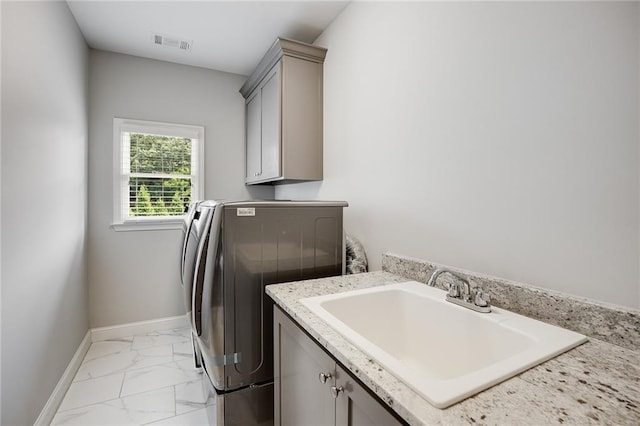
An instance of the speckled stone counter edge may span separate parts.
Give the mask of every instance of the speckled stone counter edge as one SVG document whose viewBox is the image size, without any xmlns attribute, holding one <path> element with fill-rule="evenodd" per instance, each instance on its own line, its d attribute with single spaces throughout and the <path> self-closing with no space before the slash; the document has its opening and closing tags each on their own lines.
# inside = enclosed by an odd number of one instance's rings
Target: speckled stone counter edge
<svg viewBox="0 0 640 426">
<path fill-rule="evenodd" d="M 623 347 L 634 350 L 640 349 L 640 311 L 607 305 L 593 301 L 521 284 L 498 278 L 486 276 L 452 267 L 448 267 L 467 276 L 476 284 L 482 287 L 491 297 L 491 304 L 535 319 L 565 328 Z M 444 266 L 439 264 L 385 252 L 382 256 L 382 269 L 387 272 L 421 282 L 426 283 L 435 269 Z M 439 287 L 444 289 L 447 273 L 438 281 Z"/>
</svg>

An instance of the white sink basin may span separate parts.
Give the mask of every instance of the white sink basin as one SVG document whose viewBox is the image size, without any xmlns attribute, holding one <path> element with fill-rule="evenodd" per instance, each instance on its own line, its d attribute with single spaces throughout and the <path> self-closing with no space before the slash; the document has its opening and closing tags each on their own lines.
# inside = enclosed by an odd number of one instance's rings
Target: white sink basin
<svg viewBox="0 0 640 426">
<path fill-rule="evenodd" d="M 374 359 L 392 374 L 412 388 L 438 409 L 447 407 L 579 345 L 588 339 L 583 335 L 494 307 L 491 313 L 478 313 L 445 301 L 445 292 L 418 282 L 405 282 L 323 296 L 313 297 L 299 300 L 306 306 L 351 342 Z"/>
</svg>

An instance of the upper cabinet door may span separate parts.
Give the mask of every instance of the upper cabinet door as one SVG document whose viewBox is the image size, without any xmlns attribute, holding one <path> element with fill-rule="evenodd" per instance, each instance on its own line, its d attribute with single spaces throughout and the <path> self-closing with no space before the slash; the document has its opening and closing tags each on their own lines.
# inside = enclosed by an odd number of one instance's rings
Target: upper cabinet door
<svg viewBox="0 0 640 426">
<path fill-rule="evenodd" d="M 245 182 L 249 184 L 322 180 L 322 142 L 322 68 L 327 49 L 282 38 L 278 38 L 239 91 L 246 100 L 247 127 L 246 142 L 247 165 Z"/>
<path fill-rule="evenodd" d="M 265 78 L 264 82 L 261 87 L 262 124 L 261 122 L 262 136 L 262 179 L 273 179 L 281 176 L 281 99 L 280 64 L 274 66 L 274 68 Z"/>
<path fill-rule="evenodd" d="M 246 106 L 246 182 L 252 182 L 261 179 L 262 171 L 261 126 L 261 93 L 258 89 L 247 101 Z"/>
</svg>

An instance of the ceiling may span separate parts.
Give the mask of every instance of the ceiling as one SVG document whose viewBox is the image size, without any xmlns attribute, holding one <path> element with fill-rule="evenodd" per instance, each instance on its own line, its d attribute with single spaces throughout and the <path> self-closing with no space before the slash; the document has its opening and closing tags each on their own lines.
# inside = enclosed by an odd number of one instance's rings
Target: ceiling
<svg viewBox="0 0 640 426">
<path fill-rule="evenodd" d="M 68 4 L 89 46 L 93 48 L 160 60 L 202 67 L 244 75 L 249 75 L 261 58 L 279 35 L 311 44 L 346 6 L 347 1 L 158 1 L 76 1 L 68 0 Z M 190 51 L 154 44 L 155 33 L 167 38 L 189 41 L 191 47 Z"/>
</svg>

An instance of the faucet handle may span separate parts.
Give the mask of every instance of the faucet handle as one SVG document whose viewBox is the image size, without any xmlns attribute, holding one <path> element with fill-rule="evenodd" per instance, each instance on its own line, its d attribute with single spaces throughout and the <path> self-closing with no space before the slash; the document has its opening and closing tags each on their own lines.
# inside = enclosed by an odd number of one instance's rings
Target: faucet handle
<svg viewBox="0 0 640 426">
<path fill-rule="evenodd" d="M 459 298 L 460 296 L 460 287 L 458 283 L 454 282 L 450 284 L 448 292 L 448 296 L 454 298 Z"/>
<path fill-rule="evenodd" d="M 481 288 L 478 288 L 475 293 L 474 301 L 475 305 L 481 307 L 485 307 L 489 306 L 489 303 L 491 299 L 489 294 L 484 292 Z"/>
</svg>

